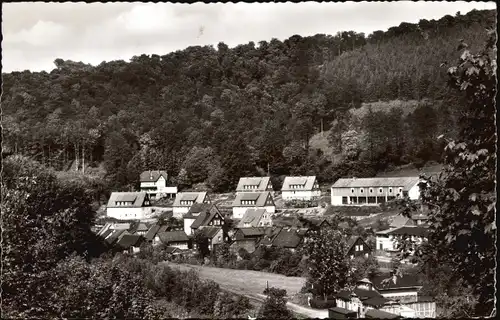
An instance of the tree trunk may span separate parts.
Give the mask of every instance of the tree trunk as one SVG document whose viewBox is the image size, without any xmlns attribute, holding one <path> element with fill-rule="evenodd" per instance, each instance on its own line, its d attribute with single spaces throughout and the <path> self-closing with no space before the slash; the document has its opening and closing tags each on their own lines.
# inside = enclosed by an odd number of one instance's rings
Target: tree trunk
<svg viewBox="0 0 500 320">
<path fill-rule="evenodd" d="M 82 144 L 82 173 L 85 174 L 85 144 Z"/>
<path fill-rule="evenodd" d="M 74 144 L 75 150 L 75 171 L 78 171 L 79 166 L 78 153 L 78 143 L 75 142 Z"/>
</svg>

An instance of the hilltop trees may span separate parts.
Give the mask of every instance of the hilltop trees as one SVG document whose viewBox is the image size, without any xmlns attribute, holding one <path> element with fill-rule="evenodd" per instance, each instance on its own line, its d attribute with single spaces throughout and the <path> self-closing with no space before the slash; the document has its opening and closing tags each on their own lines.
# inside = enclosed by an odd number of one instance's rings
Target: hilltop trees
<svg viewBox="0 0 500 320">
<path fill-rule="evenodd" d="M 76 62 L 57 60 L 55 69 L 50 72 L 15 72 L 3 75 L 2 105 L 6 124 L 5 144 L 11 152 L 21 153 L 59 170 L 67 170 L 70 164 L 79 172 L 103 163 L 106 169 L 108 181 L 118 189 L 128 189 L 131 185 L 130 176 L 141 167 L 167 170 L 174 178 L 185 168 L 186 184 L 205 182 L 219 192 L 234 188 L 234 177 L 268 171 L 276 175 L 305 174 L 309 168 L 323 181 L 334 179 L 346 166 L 351 168 L 350 174 L 362 177 L 364 167 L 383 169 L 388 166 L 440 159 L 439 143 L 431 143 L 424 133 L 433 136 L 455 132 L 457 117 L 464 104 L 453 91 L 447 90 L 441 84 L 447 75 L 436 68 L 440 63 L 451 58 L 459 37 L 473 46 L 486 38 L 477 32 L 483 27 L 494 25 L 494 11 L 477 12 L 413 24 L 402 24 L 385 32 L 376 32 L 369 36 L 351 31 L 330 35 L 319 34 L 311 37 L 292 36 L 284 41 L 276 40 L 241 45 L 231 48 L 221 42 L 217 47 L 197 46 L 163 55 L 143 55 L 132 58 L 130 62 L 112 61 L 93 67 Z M 401 115 L 392 111 L 384 119 L 383 137 L 375 136 L 381 133 L 373 127 L 370 134 L 361 124 L 344 123 L 352 117 L 349 112 L 368 102 L 395 100 L 427 100 L 433 109 L 408 117 L 406 101 Z M 331 135 L 333 154 L 324 153 L 319 157 L 311 144 L 311 137 L 333 128 Z M 372 151 L 363 155 L 364 140 L 371 141 Z M 437 124 L 422 118 L 433 113 L 438 120 Z M 145 149 L 143 138 L 148 136 L 152 144 Z M 204 156 L 211 165 L 208 176 Z M 455 108 L 442 108 L 452 101 Z"/>
</svg>

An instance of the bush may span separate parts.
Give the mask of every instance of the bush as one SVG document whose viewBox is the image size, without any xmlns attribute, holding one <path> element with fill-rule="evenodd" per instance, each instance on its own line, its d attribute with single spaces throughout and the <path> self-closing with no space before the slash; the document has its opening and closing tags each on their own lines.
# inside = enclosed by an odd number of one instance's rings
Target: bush
<svg viewBox="0 0 500 320">
<path fill-rule="evenodd" d="M 320 299 L 311 299 L 310 302 L 310 306 L 315 309 L 326 309 L 334 307 L 336 307 L 336 300 L 331 299 L 324 301 L 326 300 Z"/>
</svg>

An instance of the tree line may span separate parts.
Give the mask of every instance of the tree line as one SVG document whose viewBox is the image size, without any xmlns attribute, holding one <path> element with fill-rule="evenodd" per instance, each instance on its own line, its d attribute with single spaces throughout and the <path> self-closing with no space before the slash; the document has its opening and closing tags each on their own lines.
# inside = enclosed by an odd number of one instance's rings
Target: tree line
<svg viewBox="0 0 500 320">
<path fill-rule="evenodd" d="M 116 61 L 104 62 L 97 66 L 59 59 L 55 61 L 56 68 L 49 73 L 24 71 L 4 74 L 2 104 L 5 116 L 2 121 L 6 153 L 20 153 L 60 170 L 88 171 L 102 164 L 111 189 L 128 189 L 137 183 L 138 172 L 149 169 L 165 169 L 182 184 L 188 186 L 203 182 L 216 191 L 232 190 L 240 176 L 270 173 L 276 176 L 291 174 L 316 174 L 321 181 L 330 181 L 342 175 L 369 175 L 390 165 L 417 163 L 440 159 L 440 145 L 429 146 L 429 136 L 453 132 L 459 123 L 455 122 L 464 104 L 454 91 L 443 89 L 442 83 L 445 76 L 437 67 L 454 53 L 460 37 L 472 46 L 486 40 L 480 29 L 494 24 L 494 11 L 473 11 L 465 15 L 446 16 L 436 21 L 421 20 L 418 24 L 404 23 L 385 32 L 377 31 L 368 36 L 351 31 L 328 35 L 320 34 L 309 37 L 293 36 L 283 41 L 275 39 L 229 47 L 225 44 L 191 47 L 164 55 L 134 56 L 130 62 Z M 370 102 L 393 99 L 423 101 L 422 110 L 400 116 L 395 112 L 389 112 L 396 131 L 384 135 L 377 127 L 376 120 L 381 114 L 371 114 L 357 124 L 351 121 L 351 111 Z M 327 130 L 331 136 L 328 143 L 336 152 L 329 154 L 310 146 L 311 137 Z M 356 154 L 359 137 L 372 148 L 367 155 Z M 397 145 L 393 145 L 401 127 L 407 129 Z M 441 119 L 434 124 L 428 118 Z M 399 109 L 408 111 L 405 104 Z"/>
</svg>

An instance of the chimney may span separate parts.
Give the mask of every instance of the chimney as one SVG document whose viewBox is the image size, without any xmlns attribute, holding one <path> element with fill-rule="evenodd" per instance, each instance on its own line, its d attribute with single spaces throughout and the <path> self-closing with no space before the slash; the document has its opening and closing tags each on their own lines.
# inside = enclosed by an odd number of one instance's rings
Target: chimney
<svg viewBox="0 0 500 320">
<path fill-rule="evenodd" d="M 153 179 L 152 172 L 150 169 L 149 172 L 151 181 Z"/>
</svg>

